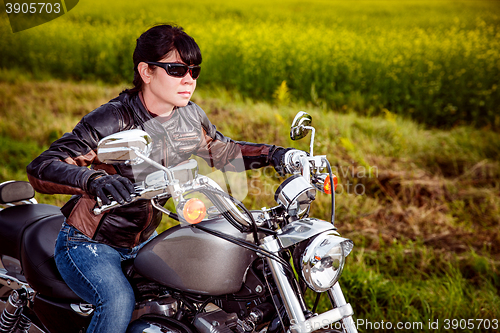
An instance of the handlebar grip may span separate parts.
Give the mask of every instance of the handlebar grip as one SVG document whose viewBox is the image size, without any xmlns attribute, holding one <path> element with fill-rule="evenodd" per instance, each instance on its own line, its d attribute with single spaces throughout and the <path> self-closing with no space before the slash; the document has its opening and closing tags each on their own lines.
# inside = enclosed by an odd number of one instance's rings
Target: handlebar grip
<svg viewBox="0 0 500 333">
<path fill-rule="evenodd" d="M 302 158 L 306 157 L 307 159 L 307 154 L 300 150 L 296 150 L 294 149 L 289 151 L 285 154 L 284 159 L 285 169 L 287 173 L 292 174 L 298 172 L 302 169 L 303 165 Z"/>
<path fill-rule="evenodd" d="M 130 202 L 126 202 L 122 205 L 116 201 L 112 200 L 110 204 L 106 205 L 100 205 L 101 201 L 98 197 L 97 202 L 95 207 L 94 207 L 92 211 L 94 215 L 99 215 L 106 211 L 107 211 L 116 207 L 126 205 L 131 203 L 139 199 L 140 195 L 135 194 L 131 194 L 131 196 L 132 200 Z"/>
</svg>

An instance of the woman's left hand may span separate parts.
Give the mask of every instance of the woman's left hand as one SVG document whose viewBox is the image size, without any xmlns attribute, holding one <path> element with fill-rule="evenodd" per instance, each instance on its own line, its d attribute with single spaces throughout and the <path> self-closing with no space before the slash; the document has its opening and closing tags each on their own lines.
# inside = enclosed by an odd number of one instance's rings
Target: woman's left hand
<svg viewBox="0 0 500 333">
<path fill-rule="evenodd" d="M 284 158 L 287 152 L 295 150 L 300 151 L 294 148 L 278 148 L 273 154 L 271 158 L 272 164 L 276 171 L 278 173 L 280 177 L 284 177 L 287 173 L 286 171 Z"/>
</svg>

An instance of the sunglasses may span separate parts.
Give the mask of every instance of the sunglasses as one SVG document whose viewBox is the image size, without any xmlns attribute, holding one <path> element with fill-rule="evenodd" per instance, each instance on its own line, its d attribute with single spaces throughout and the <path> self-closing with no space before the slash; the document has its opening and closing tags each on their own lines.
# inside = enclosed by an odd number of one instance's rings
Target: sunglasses
<svg viewBox="0 0 500 333">
<path fill-rule="evenodd" d="M 158 66 L 163 68 L 169 76 L 181 78 L 185 76 L 189 72 L 192 78 L 195 80 L 199 77 L 201 69 L 199 65 L 188 66 L 184 64 L 178 63 L 151 62 L 146 62 L 147 64 L 154 65 Z"/>
</svg>

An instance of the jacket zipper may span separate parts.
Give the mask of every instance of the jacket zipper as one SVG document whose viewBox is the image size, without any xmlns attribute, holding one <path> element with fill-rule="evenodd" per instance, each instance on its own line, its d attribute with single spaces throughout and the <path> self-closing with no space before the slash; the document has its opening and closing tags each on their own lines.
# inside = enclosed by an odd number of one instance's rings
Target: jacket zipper
<svg viewBox="0 0 500 333">
<path fill-rule="evenodd" d="M 198 138 L 200 136 L 196 133 L 182 133 L 184 134 L 180 134 L 174 135 L 174 139 L 179 140 L 194 140 Z"/>
</svg>

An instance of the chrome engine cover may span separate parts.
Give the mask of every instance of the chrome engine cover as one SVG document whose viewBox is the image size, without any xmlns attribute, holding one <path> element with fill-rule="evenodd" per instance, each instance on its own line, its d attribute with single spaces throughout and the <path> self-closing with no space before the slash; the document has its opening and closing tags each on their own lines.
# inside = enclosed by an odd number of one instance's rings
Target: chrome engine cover
<svg viewBox="0 0 500 333">
<path fill-rule="evenodd" d="M 170 296 L 166 296 L 158 299 L 145 301 L 138 304 L 135 309 L 132 316 L 132 320 L 136 320 L 145 315 L 150 314 L 159 315 L 167 317 L 171 317 L 174 316 L 178 308 L 178 304 L 177 300 Z"/>
<path fill-rule="evenodd" d="M 133 321 L 128 327 L 126 333 L 166 333 L 164 332 L 173 333 L 192 333 L 192 330 L 188 327 L 180 322 L 172 318 L 164 317 L 160 317 L 150 316 L 146 315 L 137 320 Z"/>
</svg>

